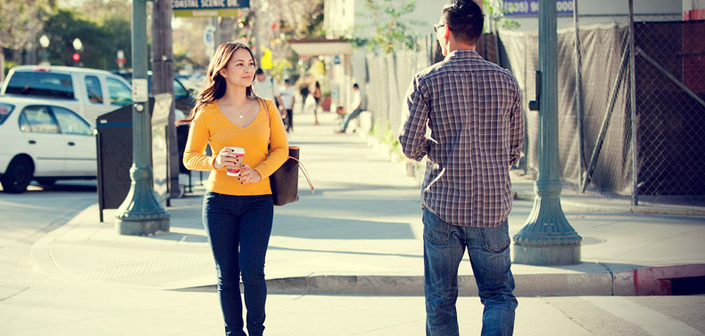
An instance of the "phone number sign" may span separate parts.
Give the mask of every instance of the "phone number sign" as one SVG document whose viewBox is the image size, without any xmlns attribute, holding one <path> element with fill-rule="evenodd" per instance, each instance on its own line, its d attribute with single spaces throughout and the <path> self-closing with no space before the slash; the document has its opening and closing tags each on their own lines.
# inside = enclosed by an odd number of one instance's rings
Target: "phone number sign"
<svg viewBox="0 0 705 336">
<path fill-rule="evenodd" d="M 538 0 L 504 0 L 503 3 L 504 16 L 538 16 L 539 6 Z M 556 2 L 558 16 L 572 16 L 574 7 L 572 0 L 559 1 Z"/>
</svg>

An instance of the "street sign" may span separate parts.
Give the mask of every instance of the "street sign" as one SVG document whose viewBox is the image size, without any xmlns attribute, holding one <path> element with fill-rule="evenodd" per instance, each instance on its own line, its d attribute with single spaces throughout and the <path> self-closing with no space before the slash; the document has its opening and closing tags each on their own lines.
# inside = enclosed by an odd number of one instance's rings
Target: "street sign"
<svg viewBox="0 0 705 336">
<path fill-rule="evenodd" d="M 210 48 L 214 48 L 215 46 L 215 33 L 216 29 L 213 25 L 209 25 L 204 28 L 204 33 L 203 37 L 204 41 L 206 47 Z"/>
<path fill-rule="evenodd" d="M 173 13 L 175 17 L 236 17 L 238 8 L 250 8 L 250 0 L 171 0 L 172 2 Z"/>
<path fill-rule="evenodd" d="M 142 79 L 132 78 L 132 86 L 133 102 L 139 103 L 148 101 L 148 79 Z"/>
</svg>

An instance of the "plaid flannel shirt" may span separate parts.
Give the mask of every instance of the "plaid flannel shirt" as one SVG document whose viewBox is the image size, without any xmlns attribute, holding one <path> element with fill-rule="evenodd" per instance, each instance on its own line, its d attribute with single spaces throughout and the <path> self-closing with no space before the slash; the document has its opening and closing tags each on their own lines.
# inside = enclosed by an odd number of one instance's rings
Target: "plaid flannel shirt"
<svg viewBox="0 0 705 336">
<path fill-rule="evenodd" d="M 442 61 L 422 71 L 415 76 L 408 90 L 405 107 L 408 116 L 400 131 L 399 140 L 405 155 L 411 159 L 420 161 L 427 155 L 426 171 L 422 187 L 422 205 L 453 225 L 475 227 L 491 227 L 499 225 L 508 217 L 512 204 L 509 168 L 519 160 L 524 134 L 524 119 L 520 89 L 515 78 L 509 71 L 487 61 L 471 50 L 457 50 L 452 52 Z"/>
</svg>

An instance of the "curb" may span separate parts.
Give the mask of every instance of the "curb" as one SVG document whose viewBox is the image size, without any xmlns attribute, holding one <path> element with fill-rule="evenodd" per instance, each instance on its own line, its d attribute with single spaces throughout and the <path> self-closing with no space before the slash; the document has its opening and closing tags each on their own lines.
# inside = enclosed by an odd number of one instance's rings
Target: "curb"
<svg viewBox="0 0 705 336">
<path fill-rule="evenodd" d="M 322 295 L 361 295 L 384 296 L 424 296 L 424 276 L 343 276 L 325 275 L 320 276 L 296 277 L 272 279 L 267 280 L 267 286 L 269 294 Z M 527 274 L 514 276 L 516 287 L 514 294 L 518 297 L 551 296 L 578 296 L 597 295 L 601 296 L 622 295 L 633 295 L 634 287 L 624 283 L 619 286 L 621 293 L 614 293 L 615 284 L 615 277 L 608 273 L 600 274 Z M 460 296 L 477 296 L 478 292 L 474 276 L 468 275 L 458 277 L 458 290 Z M 217 292 L 217 285 L 202 286 L 173 289 L 179 291 L 208 292 Z M 632 279 L 630 273 L 627 278 Z"/>
<path fill-rule="evenodd" d="M 595 213 L 607 213 L 611 212 L 618 213 L 658 214 L 693 216 L 705 216 L 705 208 L 676 206 L 654 205 L 642 205 L 638 206 L 626 205 L 598 204 L 590 204 L 583 201 L 574 200 L 565 197 L 561 197 L 561 203 L 563 210 L 570 211 L 581 211 Z M 515 191 L 517 199 L 532 201 L 536 198 L 536 194 L 522 191 Z M 586 197 L 584 196 L 576 196 L 579 197 Z"/>
<path fill-rule="evenodd" d="M 514 293 L 518 297 L 555 296 L 634 296 L 698 294 L 702 289 L 702 284 L 705 279 L 705 264 L 684 265 L 645 268 L 615 273 L 610 272 L 587 274 L 514 274 L 516 287 Z M 424 296 L 423 276 L 368 276 L 320 275 L 270 279 L 266 281 L 269 294 L 320 295 L 359 295 L 382 296 Z M 478 292 L 474 276 L 468 275 L 458 277 L 458 290 L 460 296 L 477 296 Z M 172 289 L 176 291 L 205 292 L 217 292 L 216 284 Z M 692 286 L 698 287 L 692 293 Z M 675 285 L 679 283 L 686 285 Z"/>
</svg>

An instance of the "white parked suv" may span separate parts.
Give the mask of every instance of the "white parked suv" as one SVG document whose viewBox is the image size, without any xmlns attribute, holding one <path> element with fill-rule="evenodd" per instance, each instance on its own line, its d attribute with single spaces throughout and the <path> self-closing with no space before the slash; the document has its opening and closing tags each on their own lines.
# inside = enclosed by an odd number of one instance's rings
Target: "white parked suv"
<svg viewBox="0 0 705 336">
<path fill-rule="evenodd" d="M 8 96 L 42 97 L 62 101 L 61 105 L 67 107 L 84 117 L 91 125 L 95 126 L 96 117 L 132 103 L 131 85 L 122 77 L 103 70 L 62 66 L 48 66 L 22 65 L 11 68 L 4 82 L 0 94 Z"/>
<path fill-rule="evenodd" d="M 14 97 L 0 97 L 0 170 L 0 182 L 5 192 L 14 193 L 23 193 L 32 180 L 44 185 L 50 185 L 59 179 L 96 179 L 97 163 L 96 137 L 92 128 L 85 119 L 72 111 L 68 103 L 53 99 Z"/>
</svg>

